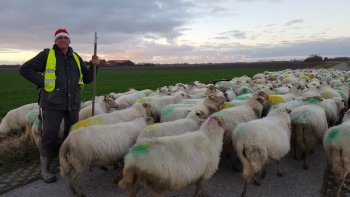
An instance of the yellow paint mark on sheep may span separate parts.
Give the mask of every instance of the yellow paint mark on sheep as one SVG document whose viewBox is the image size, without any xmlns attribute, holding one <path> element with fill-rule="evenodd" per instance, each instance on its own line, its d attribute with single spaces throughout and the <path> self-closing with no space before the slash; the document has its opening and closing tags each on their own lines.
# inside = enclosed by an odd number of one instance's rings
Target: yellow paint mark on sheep
<svg viewBox="0 0 350 197">
<path fill-rule="evenodd" d="M 322 92 L 321 95 L 323 98 L 328 99 L 332 98 L 333 97 L 331 93 L 329 92 Z"/>
<path fill-rule="evenodd" d="M 268 102 L 270 105 L 273 105 L 285 102 L 285 100 L 283 96 L 279 95 L 269 95 Z"/>
<path fill-rule="evenodd" d="M 311 73 L 306 76 L 309 77 L 311 79 L 315 78 L 316 75 L 313 73 Z"/>
<path fill-rule="evenodd" d="M 137 101 L 135 102 L 140 103 L 145 103 L 145 98 L 144 97 L 142 98 L 137 99 Z"/>
<path fill-rule="evenodd" d="M 302 75 L 298 78 L 301 80 L 310 80 L 310 78 L 309 77 L 305 75 Z"/>
<path fill-rule="evenodd" d="M 87 118 L 89 119 L 85 119 L 78 122 L 71 127 L 71 131 L 74 131 L 80 128 L 89 127 L 87 126 L 95 125 L 99 125 L 103 124 L 102 120 L 98 118 Z"/>
<path fill-rule="evenodd" d="M 149 132 L 153 131 L 154 128 L 159 126 L 160 123 L 157 123 L 150 125 L 145 128 L 144 130 L 145 132 Z"/>
<path fill-rule="evenodd" d="M 220 111 L 221 110 L 229 108 L 234 107 L 234 104 L 229 102 L 227 102 L 223 103 L 220 107 Z"/>
<path fill-rule="evenodd" d="M 289 81 L 289 77 L 288 76 L 285 76 L 284 78 L 283 76 L 282 83 L 287 83 Z"/>
</svg>

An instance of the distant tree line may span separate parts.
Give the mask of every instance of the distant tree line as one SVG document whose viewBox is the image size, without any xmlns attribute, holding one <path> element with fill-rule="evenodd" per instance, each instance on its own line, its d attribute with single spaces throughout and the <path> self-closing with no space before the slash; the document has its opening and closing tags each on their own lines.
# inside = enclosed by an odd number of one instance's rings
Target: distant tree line
<svg viewBox="0 0 350 197">
<path fill-rule="evenodd" d="M 338 57 L 332 58 L 324 57 L 324 58 L 321 56 L 316 54 L 312 54 L 314 55 L 311 55 L 304 60 L 304 62 L 315 62 L 330 61 L 350 61 L 350 57 Z"/>
</svg>

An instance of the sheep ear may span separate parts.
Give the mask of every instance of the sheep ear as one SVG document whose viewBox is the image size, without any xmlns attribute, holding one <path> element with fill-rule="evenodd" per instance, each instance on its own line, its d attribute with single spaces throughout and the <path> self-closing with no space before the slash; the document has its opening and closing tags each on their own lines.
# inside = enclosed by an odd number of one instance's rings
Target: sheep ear
<svg viewBox="0 0 350 197">
<path fill-rule="evenodd" d="M 217 117 L 216 119 L 218 123 L 218 124 L 220 127 L 224 127 L 224 121 L 220 118 Z"/>
<path fill-rule="evenodd" d="M 264 99 L 263 99 L 259 97 L 256 99 L 259 103 L 264 104 Z"/>
<path fill-rule="evenodd" d="M 155 122 L 153 121 L 155 120 L 151 117 L 147 117 L 146 120 L 146 122 L 151 123 Z"/>
<path fill-rule="evenodd" d="M 264 96 L 266 94 L 262 91 L 258 91 L 258 95 L 260 96 Z"/>
</svg>

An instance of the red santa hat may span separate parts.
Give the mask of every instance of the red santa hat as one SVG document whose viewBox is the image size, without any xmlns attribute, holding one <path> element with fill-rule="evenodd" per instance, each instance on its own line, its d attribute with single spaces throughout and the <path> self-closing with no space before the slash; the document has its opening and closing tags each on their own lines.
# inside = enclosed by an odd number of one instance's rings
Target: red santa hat
<svg viewBox="0 0 350 197">
<path fill-rule="evenodd" d="M 68 33 L 66 29 L 60 29 L 56 30 L 54 37 L 54 41 L 55 40 L 59 37 L 62 36 L 70 38 Z"/>
</svg>

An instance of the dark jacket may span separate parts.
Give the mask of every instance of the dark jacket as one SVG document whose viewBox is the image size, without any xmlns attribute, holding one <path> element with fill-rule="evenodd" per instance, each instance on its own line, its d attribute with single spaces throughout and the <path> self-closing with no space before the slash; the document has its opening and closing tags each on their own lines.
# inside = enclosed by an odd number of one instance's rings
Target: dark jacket
<svg viewBox="0 0 350 197">
<path fill-rule="evenodd" d="M 56 68 L 55 75 L 56 73 L 55 89 L 51 92 L 46 92 L 44 89 L 44 76 L 40 74 L 45 72 L 46 63 L 48 56 L 49 49 L 45 49 L 36 56 L 22 65 L 20 69 L 20 74 L 25 78 L 36 85 L 40 90 L 39 103 L 40 107 L 48 109 L 67 110 L 80 108 L 81 99 L 80 90 L 78 86 L 78 83 L 80 75 L 79 71 L 78 66 L 73 56 L 73 50 L 70 46 L 66 57 L 57 46 L 56 44 L 52 47 L 55 51 L 56 61 Z M 90 83 L 93 79 L 93 67 L 91 66 L 87 69 L 83 61 L 79 55 L 78 57 L 80 61 L 81 69 L 83 76 L 83 82 L 86 84 Z"/>
</svg>

